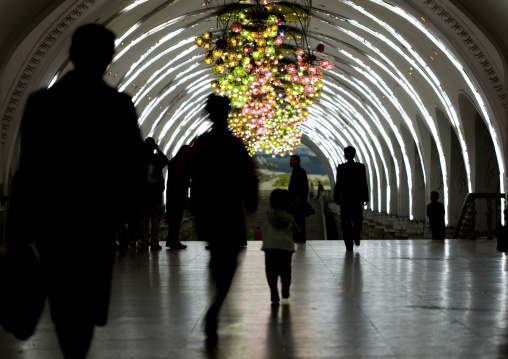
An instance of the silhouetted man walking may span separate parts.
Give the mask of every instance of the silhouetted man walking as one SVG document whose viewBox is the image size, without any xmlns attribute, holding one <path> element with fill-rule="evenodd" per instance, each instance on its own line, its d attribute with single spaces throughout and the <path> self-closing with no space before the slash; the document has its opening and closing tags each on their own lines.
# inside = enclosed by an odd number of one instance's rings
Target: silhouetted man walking
<svg viewBox="0 0 508 359">
<path fill-rule="evenodd" d="M 363 208 L 369 201 L 368 190 L 365 166 L 354 161 L 356 151 L 354 147 L 349 146 L 344 149 L 344 155 L 347 162 L 338 166 L 337 173 L 336 184 L 334 194 L 334 200 L 340 207 L 341 225 L 345 244 L 347 250 L 353 250 L 353 241 L 358 247 L 360 244 L 360 236 L 362 227 L 363 215 Z"/>
<path fill-rule="evenodd" d="M 301 160 L 297 154 L 290 157 L 290 165 L 293 169 L 288 188 L 291 202 L 291 207 L 290 212 L 293 216 L 300 229 L 300 233 L 295 236 L 295 242 L 306 242 L 306 234 L 305 211 L 309 189 L 307 174 L 305 170 L 300 165 Z"/>
<path fill-rule="evenodd" d="M 432 233 L 432 239 L 445 239 L 445 214 L 444 205 L 438 201 L 439 193 L 435 191 L 432 191 L 430 196 L 431 202 L 427 207 L 427 215 L 429 219 L 429 222 Z"/>
<path fill-rule="evenodd" d="M 143 162 L 143 144 L 137 124 L 137 116 L 131 99 L 105 84 L 102 77 L 113 56 L 115 35 L 99 25 L 85 25 L 74 32 L 70 49 L 70 56 L 75 68 L 52 87 L 33 94 L 27 102 L 21 130 L 21 153 L 19 171 L 19 200 L 25 213 L 21 213 L 28 227 L 24 235 L 35 239 L 43 265 L 51 315 L 64 357 L 75 359 L 85 358 L 92 338 L 94 325 L 106 325 L 115 247 L 116 227 L 135 209 L 146 172 Z"/>
<path fill-rule="evenodd" d="M 207 313 L 205 331 L 209 345 L 215 345 L 218 339 L 217 330 L 217 316 L 229 290 L 237 265 L 237 258 L 240 248 L 246 244 L 247 233 L 244 221 L 244 208 L 250 212 L 255 212 L 258 202 L 258 186 L 253 164 L 244 144 L 228 130 L 228 114 L 230 106 L 230 100 L 226 97 L 211 95 L 208 100 L 206 108 L 209 113 L 209 118 L 213 123 L 212 131 L 199 136 L 192 148 L 189 159 L 189 167 L 191 182 L 191 205 L 196 216 L 197 231 L 200 238 L 209 242 L 210 255 L 210 270 L 216 286 L 215 297 Z"/>
</svg>

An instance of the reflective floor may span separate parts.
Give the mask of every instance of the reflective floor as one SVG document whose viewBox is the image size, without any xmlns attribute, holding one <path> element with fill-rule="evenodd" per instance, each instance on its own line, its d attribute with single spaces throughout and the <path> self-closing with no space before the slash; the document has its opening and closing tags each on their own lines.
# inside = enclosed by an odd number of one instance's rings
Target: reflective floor
<svg viewBox="0 0 508 359">
<path fill-rule="evenodd" d="M 494 241 L 444 240 L 368 240 L 347 254 L 341 241 L 312 241 L 299 245 L 293 259 L 293 281 L 289 303 L 271 307 L 264 271 L 264 255 L 258 242 L 251 242 L 241 255 L 241 261 L 233 286 L 220 315 L 218 348 L 212 352 L 206 350 L 202 322 L 209 298 L 208 252 L 204 242 L 187 242 L 187 250 L 136 253 L 134 249 L 117 257 L 109 325 L 96 330 L 89 358 L 151 359 L 155 358 L 410 358 L 508 358 L 508 258 L 496 251 Z M 49 359 L 61 358 L 51 323 L 46 311 L 35 335 L 24 343 L 0 330 L 0 359 L 32 358 Z"/>
</svg>

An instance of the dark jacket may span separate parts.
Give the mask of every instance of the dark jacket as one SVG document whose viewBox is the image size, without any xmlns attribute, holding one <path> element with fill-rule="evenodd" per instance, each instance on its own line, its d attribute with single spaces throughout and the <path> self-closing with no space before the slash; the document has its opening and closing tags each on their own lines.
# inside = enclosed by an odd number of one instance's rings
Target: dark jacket
<svg viewBox="0 0 508 359">
<path fill-rule="evenodd" d="M 13 197 L 18 210 L 13 213 L 15 223 L 25 224 L 23 235 L 35 240 L 44 265 L 44 283 L 49 292 L 51 316 L 55 323 L 69 322 L 69 318 L 77 318 L 77 325 L 102 325 L 106 324 L 114 254 L 115 230 L 119 220 L 127 216 L 129 207 L 134 211 L 134 199 L 139 197 L 146 174 L 143 158 L 144 147 L 137 124 L 137 117 L 134 106 L 130 98 L 110 87 L 100 78 L 89 78 L 88 74 L 72 71 L 50 89 L 44 89 L 30 96 L 25 109 L 21 131 L 21 154 L 16 186 L 18 192 Z"/>
<path fill-rule="evenodd" d="M 165 184 L 163 174 L 163 168 L 169 165 L 170 161 L 162 152 L 157 151 L 156 153 L 148 153 L 146 158 L 147 164 L 152 164 L 153 168 L 153 171 L 151 175 L 153 183 L 148 183 L 148 181 L 146 185 L 148 191 L 155 194 L 159 194 L 163 192 L 165 188 Z"/>
<path fill-rule="evenodd" d="M 191 205 L 196 215 L 196 221 L 198 234 L 202 239 L 219 246 L 234 247 L 242 245 L 246 242 L 246 231 L 244 221 L 243 208 L 252 213 L 256 210 L 258 203 L 258 185 L 251 159 L 242 141 L 224 128 L 218 128 L 200 136 L 193 145 L 189 158 L 189 171 L 191 179 Z"/>
<path fill-rule="evenodd" d="M 360 205 L 365 202 L 369 202 L 369 197 L 365 165 L 352 161 L 350 161 L 338 166 L 337 171 L 336 184 L 334 192 L 334 201 L 340 205 Z"/>
<path fill-rule="evenodd" d="M 444 206 L 441 202 L 433 201 L 427 207 L 427 216 L 429 219 L 431 229 L 444 230 L 445 226 L 445 219 L 444 221 L 445 213 Z"/>
<path fill-rule="evenodd" d="M 309 192 L 309 188 L 307 174 L 305 170 L 300 166 L 298 165 L 293 167 L 292 173 L 289 184 L 288 188 L 290 199 L 293 204 L 299 199 L 303 203 L 307 202 L 307 197 Z"/>
</svg>

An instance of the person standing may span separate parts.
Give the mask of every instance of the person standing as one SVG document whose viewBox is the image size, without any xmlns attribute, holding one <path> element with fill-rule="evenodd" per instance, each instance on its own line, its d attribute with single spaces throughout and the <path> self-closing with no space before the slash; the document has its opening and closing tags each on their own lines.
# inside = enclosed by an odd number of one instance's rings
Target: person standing
<svg viewBox="0 0 508 359">
<path fill-rule="evenodd" d="M 341 226 L 345 244 L 347 250 L 353 250 L 353 241 L 358 247 L 360 244 L 360 239 L 363 217 L 363 208 L 369 201 L 368 190 L 365 165 L 354 161 L 356 150 L 353 146 L 349 146 L 344 149 L 344 155 L 346 162 L 338 166 L 337 171 L 336 183 L 334 193 L 334 200 L 340 207 Z"/>
<path fill-rule="evenodd" d="M 80 359 L 86 358 L 95 327 L 105 325 L 107 321 L 112 272 L 115 255 L 115 244 L 117 225 L 129 217 L 139 199 L 144 176 L 143 161 L 143 144 L 137 122 L 137 116 L 131 98 L 109 86 L 103 80 L 103 75 L 113 56 L 115 36 L 112 32 L 97 24 L 80 26 L 73 34 L 69 54 L 75 68 L 51 87 L 32 94 L 26 104 L 21 127 L 21 151 L 18 175 L 20 216 L 16 221 L 28 221 L 23 235 L 35 239 L 43 267 L 44 281 L 48 296 L 51 318 L 55 326 L 61 350 L 65 358 Z"/>
<path fill-rule="evenodd" d="M 195 214 L 198 237 L 209 242 L 210 258 L 210 269 L 215 285 L 215 294 L 206 316 L 205 332 L 209 346 L 214 346 L 217 342 L 218 314 L 229 290 L 237 265 L 237 257 L 241 247 L 246 244 L 247 232 L 244 219 L 244 209 L 250 212 L 255 212 L 258 204 L 258 184 L 252 161 L 242 140 L 231 133 L 228 128 L 228 115 L 231 101 L 227 98 L 212 94 L 207 101 L 206 109 L 213 124 L 212 130 L 198 137 L 193 145 L 189 160 L 189 167 L 191 182 L 191 207 Z"/>
<path fill-rule="evenodd" d="M 445 239 L 445 212 L 444 205 L 438 201 L 439 195 L 438 191 L 432 191 L 430 197 L 431 203 L 427 207 L 427 216 L 428 216 L 433 239 Z"/>
<path fill-rule="evenodd" d="M 311 182 L 310 183 L 309 198 L 312 199 L 314 198 L 314 184 L 315 183 Z"/>
<path fill-rule="evenodd" d="M 299 155 L 292 155 L 290 158 L 290 164 L 292 171 L 288 188 L 291 204 L 290 212 L 293 216 L 300 229 L 300 233 L 295 236 L 295 242 L 306 242 L 306 234 L 305 211 L 309 189 L 307 174 L 305 170 L 300 165 L 301 161 Z"/>
<path fill-rule="evenodd" d="M 162 171 L 164 167 L 168 166 L 169 162 L 168 158 L 162 153 L 158 145 L 152 137 L 147 137 L 145 140 L 147 173 L 145 186 L 141 205 L 140 220 L 140 237 L 141 242 L 137 249 L 141 251 L 146 251 L 150 245 L 150 250 L 159 250 L 163 248 L 159 245 L 160 230 L 160 223 L 164 213 L 163 194 L 165 187 L 163 175 Z"/>
<path fill-rule="evenodd" d="M 316 198 L 317 201 L 319 199 L 321 195 L 324 190 L 324 186 L 322 185 L 321 181 L 319 181 L 317 182 L 318 186 L 318 190 Z"/>
<path fill-rule="evenodd" d="M 188 191 L 190 182 L 187 159 L 192 147 L 188 145 L 183 145 L 179 150 L 176 156 L 171 159 L 168 166 L 166 193 L 166 220 L 168 224 L 168 234 L 166 240 L 166 247 L 173 249 L 184 249 L 188 247 L 180 242 L 179 237 L 184 213 L 188 198 Z"/>
</svg>

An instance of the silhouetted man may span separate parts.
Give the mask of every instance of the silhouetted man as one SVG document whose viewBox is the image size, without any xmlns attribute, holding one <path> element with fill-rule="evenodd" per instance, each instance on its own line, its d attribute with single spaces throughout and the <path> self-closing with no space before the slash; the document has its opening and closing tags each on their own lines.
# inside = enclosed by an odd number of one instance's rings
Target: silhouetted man
<svg viewBox="0 0 508 359">
<path fill-rule="evenodd" d="M 297 154 L 290 157 L 290 164 L 292 171 L 288 188 L 291 202 L 291 207 L 290 212 L 293 216 L 300 229 L 300 233 L 295 236 L 295 242 L 306 242 L 305 208 L 309 191 L 308 181 L 306 172 L 300 165 L 300 158 Z"/>
<path fill-rule="evenodd" d="M 152 251 L 162 249 L 159 243 L 160 238 L 160 223 L 164 214 L 163 193 L 165 188 L 165 184 L 162 171 L 164 167 L 168 166 L 169 160 L 161 150 L 158 145 L 152 137 L 148 137 L 144 140 L 146 150 L 145 161 L 147 168 L 147 176 L 144 188 L 141 206 L 140 221 L 140 230 L 141 242 L 137 249 L 141 251 L 147 251 L 149 246 Z"/>
<path fill-rule="evenodd" d="M 137 116 L 130 98 L 105 84 L 102 77 L 113 56 L 115 35 L 99 25 L 85 25 L 74 32 L 69 56 L 75 68 L 52 87 L 33 94 L 28 100 L 24 114 L 21 132 L 21 153 L 19 170 L 20 200 L 24 205 L 26 225 L 30 227 L 24 234 L 35 239 L 44 267 L 51 317 L 55 325 L 61 349 L 65 358 L 77 359 L 86 357 L 95 325 L 106 325 L 115 247 L 115 233 L 117 224 L 127 217 L 139 195 L 145 171 L 142 164 L 143 144 L 137 124 Z"/>
<path fill-rule="evenodd" d="M 254 213 L 258 203 L 258 186 L 253 165 L 243 142 L 229 131 L 227 122 L 230 103 L 229 98 L 212 95 L 208 98 L 206 109 L 213 124 L 212 130 L 200 136 L 194 144 L 190 155 L 191 191 L 191 204 L 195 214 L 198 234 L 201 239 L 208 241 L 211 254 L 210 267 L 213 279 L 216 285 L 216 296 L 206 315 L 206 326 L 205 330 L 208 338 L 208 344 L 214 345 L 218 339 L 217 332 L 217 317 L 221 306 L 229 290 L 237 265 L 237 258 L 240 248 L 246 244 L 246 237 L 247 233 L 244 222 L 243 208 Z"/>
<path fill-rule="evenodd" d="M 356 150 L 353 146 L 349 146 L 344 149 L 344 155 L 347 162 L 338 166 L 337 173 L 336 184 L 334 194 L 334 200 L 340 207 L 341 225 L 345 244 L 347 250 L 353 250 L 353 241 L 358 247 L 360 244 L 360 236 L 362 227 L 363 215 L 363 208 L 369 201 L 368 190 L 365 166 L 354 161 Z"/>
<path fill-rule="evenodd" d="M 430 197 L 431 203 L 427 207 L 427 215 L 429 219 L 429 222 L 432 233 L 432 239 L 445 239 L 445 214 L 444 205 L 440 202 L 438 202 L 439 194 L 438 192 L 432 190 Z"/>
</svg>

